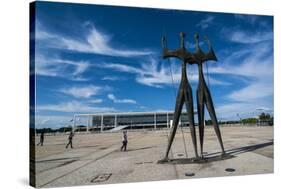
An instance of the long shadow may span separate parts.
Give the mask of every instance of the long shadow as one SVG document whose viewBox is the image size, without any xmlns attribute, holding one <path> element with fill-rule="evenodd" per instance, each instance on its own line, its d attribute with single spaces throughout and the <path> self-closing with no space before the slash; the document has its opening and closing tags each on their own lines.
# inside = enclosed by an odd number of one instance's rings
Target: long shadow
<svg viewBox="0 0 281 189">
<path fill-rule="evenodd" d="M 237 155 L 239 154 L 248 152 L 256 150 L 262 148 L 273 145 L 273 139 L 271 142 L 267 142 L 258 144 L 252 145 L 241 147 L 236 148 L 232 149 L 226 151 L 227 154 L 233 155 Z M 213 155 L 219 154 L 221 152 L 217 152 L 209 154 L 208 155 L 208 156 Z"/>
<path fill-rule="evenodd" d="M 129 149 L 127 150 L 128 152 L 133 151 L 143 150 L 153 148 L 155 146 L 150 146 L 152 147 L 146 147 L 135 149 Z"/>
<path fill-rule="evenodd" d="M 92 148 L 100 146 L 101 145 L 87 145 L 83 146 L 78 147 L 80 148 Z"/>
<path fill-rule="evenodd" d="M 204 156 L 204 159 L 186 158 L 170 159 L 167 161 L 158 161 L 158 163 L 163 163 L 178 164 L 182 164 L 201 163 L 206 163 L 224 160 L 234 158 L 238 155 L 244 153 L 254 151 L 258 149 L 273 145 L 273 139 L 271 142 L 267 142 L 258 144 L 241 147 L 226 150 L 226 155 L 222 156 L 221 157 L 221 152 L 215 152 Z"/>
<path fill-rule="evenodd" d="M 40 160 L 36 161 L 36 163 L 41 163 L 50 162 L 63 161 L 67 161 L 75 159 L 75 160 L 79 157 L 70 157 L 68 158 L 58 158 L 54 159 Z"/>
</svg>

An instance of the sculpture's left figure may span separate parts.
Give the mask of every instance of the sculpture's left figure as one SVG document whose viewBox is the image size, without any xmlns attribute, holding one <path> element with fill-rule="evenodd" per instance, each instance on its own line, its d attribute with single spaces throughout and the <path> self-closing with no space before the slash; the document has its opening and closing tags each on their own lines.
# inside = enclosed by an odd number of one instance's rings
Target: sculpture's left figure
<svg viewBox="0 0 281 189">
<path fill-rule="evenodd" d="M 171 146 L 174 139 L 179 122 L 180 117 L 182 110 L 183 104 L 185 103 L 187 110 L 189 125 L 196 158 L 198 158 L 197 146 L 196 137 L 196 133 L 194 121 L 193 98 L 192 93 L 192 89 L 189 83 L 186 72 L 186 64 L 193 61 L 192 59 L 193 59 L 192 55 L 186 51 L 184 42 L 185 34 L 181 32 L 180 34 L 181 42 L 181 47 L 178 49 L 172 51 L 168 50 L 167 45 L 167 41 L 165 37 L 162 38 L 163 53 L 163 57 L 164 59 L 172 57 L 180 59 L 182 62 L 181 80 L 176 100 L 176 102 L 173 120 L 172 128 L 169 136 L 167 149 L 166 150 L 165 156 L 161 161 L 165 162 L 169 160 L 168 157 Z"/>
</svg>

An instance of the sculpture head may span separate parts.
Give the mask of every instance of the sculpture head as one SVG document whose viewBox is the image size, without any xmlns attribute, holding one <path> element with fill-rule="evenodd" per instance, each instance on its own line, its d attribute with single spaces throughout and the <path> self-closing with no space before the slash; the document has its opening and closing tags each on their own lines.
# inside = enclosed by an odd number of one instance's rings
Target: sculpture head
<svg viewBox="0 0 281 189">
<path fill-rule="evenodd" d="M 209 49 L 208 52 L 204 53 L 199 44 L 199 34 L 196 33 L 194 36 L 195 42 L 195 53 L 193 53 L 195 58 L 197 61 L 197 63 L 202 63 L 206 61 L 211 60 L 217 61 L 217 59 L 211 44 L 208 38 L 207 37 L 206 35 L 204 38 L 205 40 L 208 44 Z"/>
<path fill-rule="evenodd" d="M 185 33 L 184 32 L 180 32 L 181 46 L 181 48 L 185 48 L 185 42 L 184 44 L 185 37 Z"/>
<path fill-rule="evenodd" d="M 207 41 L 209 48 L 208 52 L 205 53 L 200 47 L 199 42 L 199 35 L 197 32 L 194 36 L 195 42 L 195 49 L 196 49 L 194 53 L 188 51 L 185 47 L 185 34 L 184 32 L 180 32 L 180 48 L 173 51 L 168 50 L 167 45 L 167 40 L 165 36 L 162 37 L 163 57 L 164 59 L 167 58 L 173 57 L 181 59 L 184 63 L 192 64 L 197 63 L 197 64 L 202 63 L 206 61 L 211 60 L 217 61 L 217 59 L 213 49 L 209 40 L 205 35 L 205 40 Z"/>
</svg>

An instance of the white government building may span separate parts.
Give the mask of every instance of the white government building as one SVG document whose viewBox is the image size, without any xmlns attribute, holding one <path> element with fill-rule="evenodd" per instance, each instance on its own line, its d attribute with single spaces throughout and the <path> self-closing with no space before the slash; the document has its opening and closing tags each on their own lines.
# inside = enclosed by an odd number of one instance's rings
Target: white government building
<svg viewBox="0 0 281 189">
<path fill-rule="evenodd" d="M 108 131 L 116 131 L 124 129 L 153 129 L 168 128 L 172 125 L 173 117 L 174 112 L 124 112 L 120 113 L 119 111 L 115 113 L 109 113 L 87 114 L 75 114 L 73 120 L 73 127 L 75 130 L 82 126 L 86 126 L 86 131 L 101 131 L 99 132 Z M 188 120 L 186 112 L 182 112 L 180 119 L 180 126 L 188 126 Z"/>
</svg>

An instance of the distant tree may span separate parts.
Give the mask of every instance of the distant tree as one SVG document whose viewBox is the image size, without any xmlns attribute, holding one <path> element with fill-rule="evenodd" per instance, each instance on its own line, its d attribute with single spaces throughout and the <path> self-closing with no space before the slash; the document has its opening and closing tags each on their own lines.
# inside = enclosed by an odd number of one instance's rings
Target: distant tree
<svg viewBox="0 0 281 189">
<path fill-rule="evenodd" d="M 247 119 L 243 119 L 241 120 L 243 124 L 253 124 L 257 123 L 257 119 L 255 118 L 245 118 Z"/>
<path fill-rule="evenodd" d="M 70 126 L 66 127 L 62 127 L 56 130 L 59 132 L 70 132 L 72 129 L 72 127 Z"/>
<path fill-rule="evenodd" d="M 259 124 L 262 125 L 273 125 L 273 116 L 272 116 L 268 113 L 264 113 L 264 112 L 260 114 L 259 117 Z"/>
<path fill-rule="evenodd" d="M 212 121 L 210 120 L 205 120 L 205 125 L 212 125 Z"/>
<path fill-rule="evenodd" d="M 267 114 L 263 112 L 259 115 L 259 119 L 263 121 L 264 120 L 270 120 L 271 119 L 271 115 L 267 113 Z"/>
</svg>

